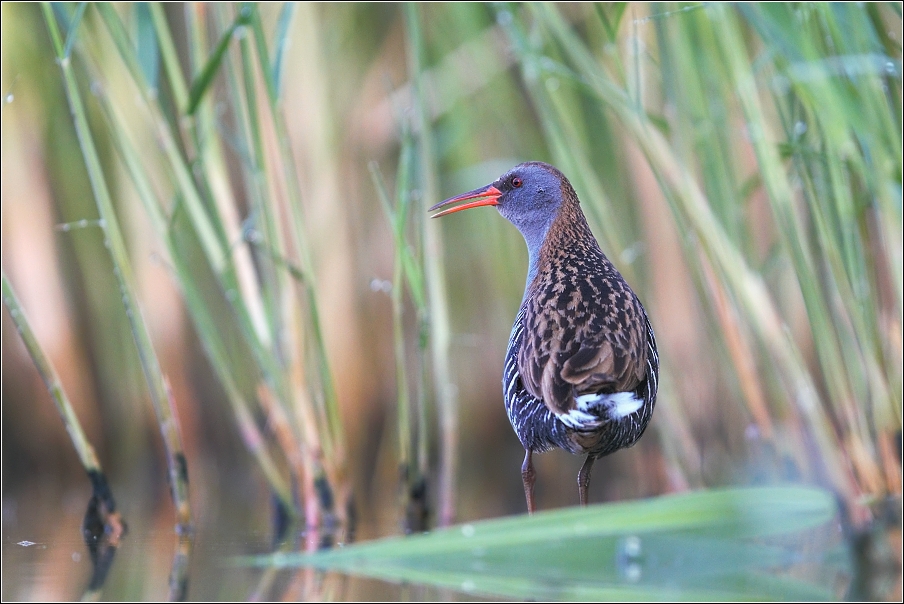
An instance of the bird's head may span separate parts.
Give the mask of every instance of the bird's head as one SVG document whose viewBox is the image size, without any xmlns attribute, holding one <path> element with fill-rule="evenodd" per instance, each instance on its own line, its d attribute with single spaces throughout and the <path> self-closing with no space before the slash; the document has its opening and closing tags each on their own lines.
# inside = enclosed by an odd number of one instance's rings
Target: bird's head
<svg viewBox="0 0 904 604">
<path fill-rule="evenodd" d="M 480 206 L 496 206 L 499 212 L 519 229 L 530 247 L 539 244 L 565 201 L 572 200 L 577 204 L 577 198 L 572 187 L 564 175 L 553 166 L 540 162 L 527 162 L 514 167 L 491 184 L 445 200 L 432 207 L 431 211 L 462 202 L 435 214 L 433 218 Z"/>
</svg>

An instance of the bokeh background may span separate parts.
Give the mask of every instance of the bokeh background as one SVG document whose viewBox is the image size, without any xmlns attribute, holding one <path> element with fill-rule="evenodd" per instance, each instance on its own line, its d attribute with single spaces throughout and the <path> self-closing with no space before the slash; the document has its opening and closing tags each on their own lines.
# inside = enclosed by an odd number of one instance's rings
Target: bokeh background
<svg viewBox="0 0 904 604">
<path fill-rule="evenodd" d="M 595 465 L 590 502 L 621 500 L 728 484 L 816 483 L 835 492 L 857 527 L 901 512 L 901 4 L 793 5 L 613 4 L 550 5 L 460 4 L 137 5 L 52 7 L 64 43 L 56 48 L 40 5 L 3 3 L 2 8 L 2 266 L 102 462 L 142 564 L 113 566 L 110 591 L 123 599 L 164 595 L 173 543 L 151 537 L 175 524 L 161 430 L 134 335 L 137 316 L 153 347 L 172 399 L 188 466 L 193 523 L 217 554 L 266 547 L 278 499 L 308 520 L 355 512 L 358 539 L 427 526 L 524 512 L 520 446 L 503 412 L 500 379 L 505 346 L 524 286 L 526 250 L 518 232 L 488 207 L 430 222 L 426 209 L 446 197 L 486 184 L 521 160 L 548 160 L 570 177 L 601 246 L 641 296 L 656 331 L 663 369 L 658 408 L 643 440 Z M 27 559 L 57 568 L 2 581 L 4 599 L 72 598 L 85 572 L 70 561 L 90 488 L 58 413 L 6 310 L 2 319 L 2 470 L 4 546 L 26 539 L 47 544 Z M 63 64 L 77 86 L 130 266 L 127 278 L 141 312 L 127 315 L 111 252 L 109 225 L 101 217 L 64 85 Z M 578 458 L 559 451 L 536 457 L 538 507 L 576 505 Z M 245 597 L 234 582 L 196 560 L 195 586 L 208 597 Z M 900 523 L 888 542 L 900 565 Z M 336 505 L 325 506 L 317 488 L 326 484 Z"/>
</svg>

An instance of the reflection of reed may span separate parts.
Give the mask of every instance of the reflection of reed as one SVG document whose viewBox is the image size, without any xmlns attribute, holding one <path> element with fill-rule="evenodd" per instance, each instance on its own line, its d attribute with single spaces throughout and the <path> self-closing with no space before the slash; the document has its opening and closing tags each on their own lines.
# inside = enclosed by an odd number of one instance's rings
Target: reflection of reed
<svg viewBox="0 0 904 604">
<path fill-rule="evenodd" d="M 169 580 L 169 601 L 176 602 L 186 601 L 188 599 L 189 579 L 189 573 L 193 546 L 194 536 L 189 533 L 184 535 L 177 535 L 174 555 Z"/>
<path fill-rule="evenodd" d="M 313 568 L 287 569 L 272 566 L 263 569 L 260 576 L 249 593 L 247 600 L 252 601 L 340 601 L 347 599 L 341 594 L 348 580 L 348 576 L 329 573 Z M 272 553 L 276 555 L 286 555 L 301 551 L 312 553 L 319 551 L 328 551 L 336 547 L 350 544 L 347 529 L 338 526 L 333 529 L 317 527 L 305 529 L 296 533 L 290 533 L 274 547 Z"/>
<path fill-rule="evenodd" d="M 104 585 L 115 555 L 128 528 L 116 508 L 112 495 L 103 474 L 89 472 L 92 482 L 93 490 L 83 522 L 82 533 L 92 561 L 92 573 L 83 599 L 90 598 L 89 594 L 98 594 Z"/>
</svg>

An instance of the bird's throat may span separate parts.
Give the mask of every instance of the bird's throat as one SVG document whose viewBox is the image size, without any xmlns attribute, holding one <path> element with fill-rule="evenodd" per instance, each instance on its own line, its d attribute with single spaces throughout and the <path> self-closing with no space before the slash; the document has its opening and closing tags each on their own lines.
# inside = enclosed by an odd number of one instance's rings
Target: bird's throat
<svg viewBox="0 0 904 604">
<path fill-rule="evenodd" d="M 524 297 L 526 298 L 531 285 L 536 278 L 542 259 L 542 254 L 545 241 L 552 225 L 555 221 L 555 215 L 544 225 L 539 225 L 535 228 L 520 230 L 527 244 L 529 260 Z"/>
<path fill-rule="evenodd" d="M 528 247 L 529 261 L 524 297 L 522 301 L 526 298 L 539 273 L 550 268 L 552 257 L 568 250 L 573 255 L 582 255 L 590 252 L 586 246 L 598 247 L 584 216 L 577 204 L 563 204 L 558 211 L 544 224 L 538 224 L 529 229 L 519 227 Z"/>
</svg>

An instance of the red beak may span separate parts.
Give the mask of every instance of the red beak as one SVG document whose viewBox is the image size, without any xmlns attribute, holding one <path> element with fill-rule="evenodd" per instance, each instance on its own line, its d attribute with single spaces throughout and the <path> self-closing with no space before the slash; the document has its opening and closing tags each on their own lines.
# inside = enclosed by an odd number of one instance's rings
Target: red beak
<svg viewBox="0 0 904 604">
<path fill-rule="evenodd" d="M 455 203 L 475 199 L 472 202 L 449 208 L 432 216 L 432 218 L 436 218 L 459 211 L 481 206 L 493 206 L 498 205 L 498 198 L 503 194 L 495 186 L 491 185 L 489 187 L 478 189 L 450 198 L 439 203 L 429 209 L 428 211 L 433 211 L 444 206 Z"/>
</svg>

